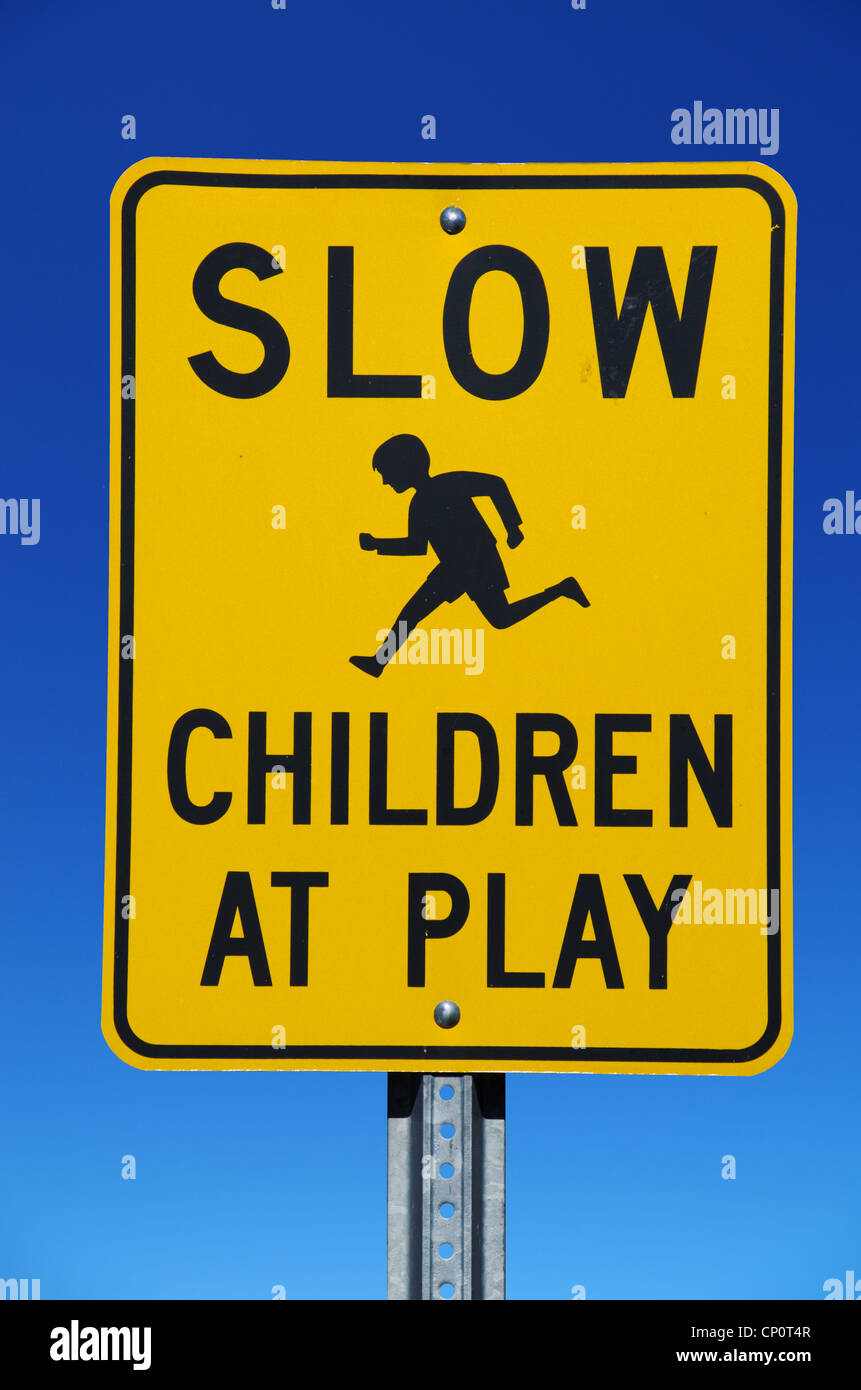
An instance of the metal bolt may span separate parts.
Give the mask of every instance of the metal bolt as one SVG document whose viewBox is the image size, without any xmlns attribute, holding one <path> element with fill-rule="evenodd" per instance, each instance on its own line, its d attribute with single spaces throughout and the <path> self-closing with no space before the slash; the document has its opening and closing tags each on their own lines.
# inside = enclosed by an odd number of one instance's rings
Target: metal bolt
<svg viewBox="0 0 861 1390">
<path fill-rule="evenodd" d="M 444 231 L 450 234 L 456 234 L 463 230 L 466 222 L 466 217 L 464 212 L 461 208 L 454 206 L 447 206 L 440 215 L 440 224 Z"/>
<path fill-rule="evenodd" d="M 460 1010 L 458 1005 L 451 1001 L 442 1001 L 435 1006 L 433 1018 L 439 1027 L 447 1029 L 454 1027 L 460 1020 Z"/>
</svg>

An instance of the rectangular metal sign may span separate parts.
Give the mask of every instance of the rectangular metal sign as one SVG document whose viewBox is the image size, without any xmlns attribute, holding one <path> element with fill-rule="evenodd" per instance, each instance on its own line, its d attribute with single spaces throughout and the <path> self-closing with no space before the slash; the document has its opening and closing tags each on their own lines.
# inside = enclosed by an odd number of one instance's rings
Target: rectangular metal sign
<svg viewBox="0 0 861 1390">
<path fill-rule="evenodd" d="M 150 159 L 124 173 L 113 195 L 111 609 L 103 1032 L 118 1056 L 142 1068 L 749 1073 L 766 1069 L 786 1051 L 791 1031 L 790 692 L 791 436 L 795 200 L 784 180 L 762 164 L 538 166 L 361 165 Z"/>
</svg>

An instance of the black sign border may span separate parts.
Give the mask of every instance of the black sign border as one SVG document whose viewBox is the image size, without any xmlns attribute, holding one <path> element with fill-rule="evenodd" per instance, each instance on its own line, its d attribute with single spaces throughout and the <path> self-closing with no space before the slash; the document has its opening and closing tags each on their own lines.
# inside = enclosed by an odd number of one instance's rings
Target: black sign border
<svg viewBox="0 0 861 1390">
<path fill-rule="evenodd" d="M 783 347 L 786 211 L 777 190 L 763 178 L 743 173 L 498 174 L 362 173 L 251 174 L 167 169 L 145 172 L 125 193 L 121 211 L 121 375 L 135 377 L 136 213 L 144 193 L 159 185 L 285 189 L 440 189 L 450 201 L 468 189 L 669 189 L 742 188 L 758 193 L 767 202 L 772 222 L 769 334 L 766 740 L 767 867 L 769 885 L 781 885 L 781 757 L 780 696 L 781 681 L 781 557 L 783 410 Z M 761 1037 L 748 1047 L 733 1049 L 687 1048 L 585 1047 L 578 1050 L 572 1067 L 572 1047 L 350 1046 L 193 1045 L 147 1043 L 133 1032 L 127 1016 L 129 948 L 129 923 L 122 910 L 130 894 L 133 661 L 121 657 L 123 635 L 134 633 L 135 455 L 135 400 L 121 400 L 120 588 L 118 644 L 119 681 L 113 1017 L 117 1035 L 131 1051 L 144 1058 L 189 1061 L 209 1059 L 267 1061 L 272 1065 L 287 1059 L 391 1062 L 422 1061 L 437 1063 L 474 1061 L 508 1063 L 536 1061 L 566 1063 L 559 1070 L 576 1071 L 589 1062 L 738 1064 L 756 1060 L 768 1051 L 779 1036 L 782 1018 L 780 930 L 767 938 L 767 1024 Z"/>
</svg>

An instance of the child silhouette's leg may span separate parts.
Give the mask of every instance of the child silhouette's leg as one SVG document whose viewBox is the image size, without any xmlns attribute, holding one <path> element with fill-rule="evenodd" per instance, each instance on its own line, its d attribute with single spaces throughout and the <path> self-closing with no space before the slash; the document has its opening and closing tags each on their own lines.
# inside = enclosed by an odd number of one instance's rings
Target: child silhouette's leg
<svg viewBox="0 0 861 1390">
<path fill-rule="evenodd" d="M 351 656 L 350 660 L 357 668 L 370 675 L 377 677 L 381 674 L 386 664 L 392 659 L 411 631 L 443 601 L 437 582 L 432 575 L 406 603 L 376 654 L 372 656 Z"/>
<path fill-rule="evenodd" d="M 538 593 L 509 603 L 502 589 L 491 589 L 472 597 L 484 617 L 496 628 L 508 628 L 521 621 L 560 597 L 569 597 L 584 607 L 589 607 L 590 603 L 576 579 L 569 577 Z"/>
</svg>

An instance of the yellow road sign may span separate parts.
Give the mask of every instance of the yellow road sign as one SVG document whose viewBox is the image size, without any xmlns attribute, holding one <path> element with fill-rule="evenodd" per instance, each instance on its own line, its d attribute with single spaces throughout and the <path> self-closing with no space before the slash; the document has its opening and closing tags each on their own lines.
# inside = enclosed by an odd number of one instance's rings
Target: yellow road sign
<svg viewBox="0 0 861 1390">
<path fill-rule="evenodd" d="M 145 1068 L 758 1072 L 785 1052 L 791 1032 L 790 692 L 791 426 L 795 201 L 785 182 L 762 164 L 451 166 L 146 160 L 123 175 L 113 196 L 112 525 L 104 1034 L 119 1057 Z"/>
</svg>

